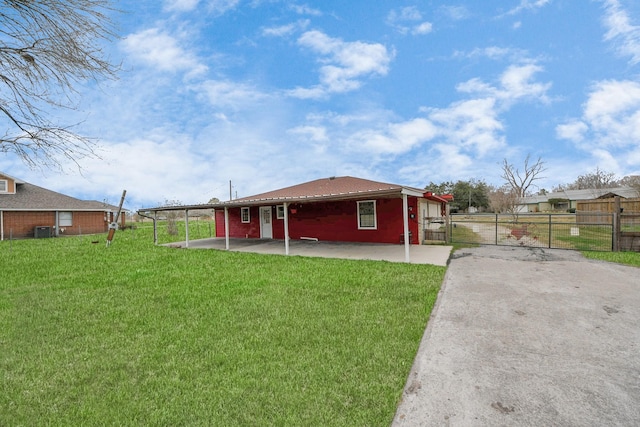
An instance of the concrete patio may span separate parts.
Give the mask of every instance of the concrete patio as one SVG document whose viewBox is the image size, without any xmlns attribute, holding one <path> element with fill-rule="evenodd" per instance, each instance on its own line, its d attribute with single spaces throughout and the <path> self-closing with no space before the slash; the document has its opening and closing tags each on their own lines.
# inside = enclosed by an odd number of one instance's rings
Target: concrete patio
<svg viewBox="0 0 640 427">
<path fill-rule="evenodd" d="M 369 260 L 374 260 L 394 262 L 405 262 L 405 246 L 400 244 L 359 243 L 345 242 L 332 242 L 305 240 L 289 240 L 289 256 L 298 256 Z M 410 245 L 410 264 L 430 264 L 446 267 L 452 247 L 441 245 Z M 285 255 L 285 246 L 283 240 L 262 239 L 229 239 L 229 251 Z M 167 246 L 194 249 L 209 249 L 226 250 L 225 238 L 210 238 L 208 239 L 190 240 L 187 246 L 186 242 L 177 242 L 164 245 Z"/>
</svg>

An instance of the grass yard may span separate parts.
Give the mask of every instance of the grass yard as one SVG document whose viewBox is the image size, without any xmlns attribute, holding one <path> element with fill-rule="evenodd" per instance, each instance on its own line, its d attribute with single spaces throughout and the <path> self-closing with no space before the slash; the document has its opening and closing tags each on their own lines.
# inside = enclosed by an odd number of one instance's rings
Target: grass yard
<svg viewBox="0 0 640 427">
<path fill-rule="evenodd" d="M 0 425 L 261 425 L 386 426 L 390 424 L 445 272 L 445 267 L 381 262 L 274 256 L 207 250 L 172 249 L 153 246 L 150 228 L 117 232 L 112 247 L 105 248 L 105 235 L 0 242 L 1 268 L 0 293 Z"/>
<path fill-rule="evenodd" d="M 594 252 L 591 251 L 587 252 L 581 252 L 586 258 L 595 259 L 638 267 L 640 267 L 640 252 Z"/>
</svg>

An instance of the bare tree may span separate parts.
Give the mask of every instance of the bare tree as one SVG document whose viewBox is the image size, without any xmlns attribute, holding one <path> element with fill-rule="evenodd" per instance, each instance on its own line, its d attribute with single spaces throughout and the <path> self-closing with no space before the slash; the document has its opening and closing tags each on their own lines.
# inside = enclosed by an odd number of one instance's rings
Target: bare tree
<svg viewBox="0 0 640 427">
<path fill-rule="evenodd" d="M 75 162 L 84 156 L 95 156 L 93 139 L 78 135 L 72 130 L 75 124 L 60 124 L 46 116 L 53 109 L 77 110 L 77 104 L 73 99 L 77 85 L 89 80 L 97 81 L 104 78 L 115 78 L 118 67 L 111 64 L 101 48 L 101 43 L 112 40 L 116 35 L 109 14 L 116 11 L 110 6 L 111 0 L 4 0 L 0 6 L 0 117 L 4 117 L 5 134 L 0 136 L 0 152 L 15 153 L 31 168 L 39 164 L 60 167 L 60 160 L 66 158 Z"/>
<path fill-rule="evenodd" d="M 507 213 L 513 215 L 517 220 L 518 210 L 518 203 L 520 198 L 508 184 L 506 184 L 501 187 L 496 189 L 492 189 L 489 193 L 490 208 L 496 213 Z"/>
<path fill-rule="evenodd" d="M 638 196 L 640 197 L 640 175 L 630 175 L 622 178 L 618 183 L 622 186 L 626 186 L 631 187 L 635 189 Z"/>
<path fill-rule="evenodd" d="M 619 182 L 616 177 L 615 173 L 603 171 L 597 167 L 595 171 L 581 175 L 572 183 L 567 185 L 565 189 L 570 190 L 583 190 L 594 189 L 613 188 L 618 186 Z"/>
<path fill-rule="evenodd" d="M 532 164 L 530 162 L 530 154 L 528 154 L 524 162 L 524 168 L 522 173 L 505 159 L 503 160 L 502 167 L 503 173 L 501 177 L 505 180 L 507 185 L 511 188 L 517 197 L 525 197 L 529 193 L 529 189 L 534 181 L 544 178 L 540 174 L 546 170 L 544 167 L 544 163 L 541 158 L 538 158 L 536 162 Z"/>
</svg>

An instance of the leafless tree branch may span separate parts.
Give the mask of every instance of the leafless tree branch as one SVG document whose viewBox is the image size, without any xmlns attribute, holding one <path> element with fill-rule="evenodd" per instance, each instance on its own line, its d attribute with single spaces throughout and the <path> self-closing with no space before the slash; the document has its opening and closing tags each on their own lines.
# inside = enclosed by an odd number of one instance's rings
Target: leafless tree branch
<svg viewBox="0 0 640 427">
<path fill-rule="evenodd" d="M 502 177 L 508 185 L 518 197 L 526 197 L 529 193 L 529 189 L 534 181 L 544 178 L 539 175 L 546 170 L 544 163 L 540 157 L 535 163 L 531 164 L 530 154 L 528 154 L 524 162 L 524 168 L 522 173 L 505 159 L 503 160 L 502 167 Z"/>
<path fill-rule="evenodd" d="M 83 82 L 115 78 L 119 67 L 110 63 L 101 48 L 102 43 L 113 40 L 116 36 L 109 14 L 116 11 L 111 7 L 111 0 L 1 0 L 0 5 L 0 117 L 4 117 L 6 131 L 0 137 L 0 152 L 17 154 L 30 166 L 42 165 L 59 166 L 62 159 L 69 159 L 75 162 L 86 156 L 97 156 L 94 150 L 95 140 L 77 134 L 72 130 L 75 125 L 59 125 L 47 116 L 52 108 L 76 110 L 77 106 L 73 99 L 77 92 L 76 87 Z"/>
</svg>

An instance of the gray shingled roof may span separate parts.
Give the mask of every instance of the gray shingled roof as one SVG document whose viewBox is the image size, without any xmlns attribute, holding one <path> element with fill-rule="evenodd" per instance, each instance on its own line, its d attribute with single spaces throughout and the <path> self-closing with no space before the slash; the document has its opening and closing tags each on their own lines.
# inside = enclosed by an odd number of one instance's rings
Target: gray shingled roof
<svg viewBox="0 0 640 427">
<path fill-rule="evenodd" d="M 534 204 L 548 201 L 550 199 L 564 199 L 576 201 L 579 200 L 589 200 L 596 199 L 606 194 L 618 195 L 624 198 L 633 198 L 638 197 L 638 193 L 634 188 L 628 187 L 618 187 L 616 188 L 595 189 L 577 190 L 566 190 L 558 192 L 552 192 L 545 195 L 539 195 L 527 197 L 521 199 L 521 204 Z"/>
<path fill-rule="evenodd" d="M 112 206 L 94 201 L 85 201 L 78 199 L 25 182 L 16 180 L 16 194 L 0 194 L 0 210 L 18 210 L 22 211 L 37 210 L 92 211 L 110 211 L 114 210 Z"/>
</svg>

